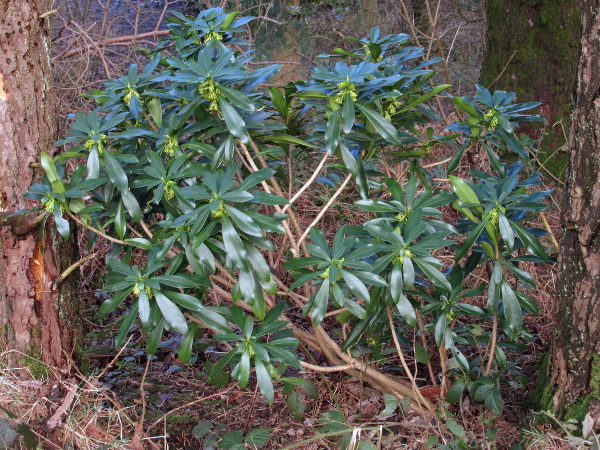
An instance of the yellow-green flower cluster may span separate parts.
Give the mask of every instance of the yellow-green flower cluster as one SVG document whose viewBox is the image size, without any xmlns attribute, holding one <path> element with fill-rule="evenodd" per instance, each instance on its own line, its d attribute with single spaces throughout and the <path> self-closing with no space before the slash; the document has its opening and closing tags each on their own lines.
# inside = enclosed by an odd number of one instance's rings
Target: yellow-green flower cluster
<svg viewBox="0 0 600 450">
<path fill-rule="evenodd" d="M 207 77 L 201 85 L 199 89 L 199 94 L 203 97 L 210 102 L 209 111 L 219 111 L 219 106 L 218 101 L 216 84 L 212 78 Z"/>
<path fill-rule="evenodd" d="M 107 141 L 107 135 L 103 134 L 100 135 L 100 140 L 99 142 L 93 139 L 89 139 L 84 143 L 84 147 L 89 151 L 91 151 L 94 146 L 97 146 L 97 151 L 99 155 L 103 155 L 104 145 Z"/>
<path fill-rule="evenodd" d="M 492 130 L 496 128 L 497 127 L 499 122 L 497 116 L 498 112 L 497 110 L 492 108 L 485 114 L 484 118 L 488 123 L 488 129 Z"/>
<path fill-rule="evenodd" d="M 174 191 L 175 182 L 171 180 L 168 180 L 162 179 L 164 186 L 164 196 L 166 200 L 170 200 L 171 199 L 175 196 Z"/>
<path fill-rule="evenodd" d="M 51 197 L 46 197 L 46 199 L 42 202 L 42 206 L 43 204 L 45 210 L 49 213 L 53 213 L 54 209 L 55 199 Z"/>
<path fill-rule="evenodd" d="M 140 96 L 139 93 L 135 90 L 132 88 L 130 84 L 128 84 L 126 93 L 125 94 L 123 98 L 124 103 L 128 106 L 130 105 L 131 100 L 132 96 L 136 96 L 139 100 Z"/>
<path fill-rule="evenodd" d="M 348 81 L 338 83 L 337 87 L 339 91 L 336 95 L 334 101 L 338 104 L 342 105 L 346 94 L 350 94 L 352 101 L 357 101 L 357 97 L 356 88 L 353 82 Z"/>
<path fill-rule="evenodd" d="M 329 265 L 321 275 L 322 280 L 323 279 L 329 279 L 330 277 L 330 266 Z M 341 269 L 344 261 L 344 258 L 343 258 L 339 260 L 336 260 L 332 263 L 339 269 Z M 340 281 L 343 278 L 340 272 L 338 275 L 336 281 Z"/>
<path fill-rule="evenodd" d="M 139 296 L 141 292 L 142 287 L 143 288 L 147 295 L 148 300 L 153 298 L 153 296 L 152 291 L 150 287 L 146 286 L 142 283 L 137 283 L 133 285 L 133 290 L 132 292 L 134 296 Z"/>
<path fill-rule="evenodd" d="M 219 33 L 213 30 L 210 30 L 204 37 L 204 43 L 208 43 L 209 41 L 214 39 L 218 41 L 222 41 L 223 40 L 223 36 Z"/>
<path fill-rule="evenodd" d="M 407 222 L 408 219 L 411 212 L 411 210 L 407 210 L 407 211 L 399 213 L 395 217 L 400 223 L 404 223 Z"/>
<path fill-rule="evenodd" d="M 393 116 L 398 112 L 398 108 L 402 105 L 401 104 L 399 100 L 394 100 L 394 101 L 390 103 L 384 114 L 384 117 L 389 121 L 391 121 Z"/>
<path fill-rule="evenodd" d="M 212 215 L 213 218 L 219 218 L 227 214 L 222 200 L 219 201 L 219 206 L 217 209 Z"/>
<path fill-rule="evenodd" d="M 400 251 L 392 261 L 393 263 L 400 262 L 400 264 L 404 264 L 404 262 L 405 258 L 409 258 L 409 259 L 413 257 L 413 253 L 409 250 L 405 249 L 407 250 Z"/>
<path fill-rule="evenodd" d="M 164 143 L 163 144 L 162 151 L 170 156 L 174 156 L 175 150 L 175 149 L 179 148 L 177 137 L 172 136 L 168 135 L 163 135 L 166 139 Z"/>
<path fill-rule="evenodd" d="M 498 223 L 499 219 L 498 217 L 498 213 L 500 212 L 505 215 L 505 208 L 499 205 L 498 205 L 492 209 L 489 213 L 490 220 L 491 224 L 495 227 Z"/>
</svg>

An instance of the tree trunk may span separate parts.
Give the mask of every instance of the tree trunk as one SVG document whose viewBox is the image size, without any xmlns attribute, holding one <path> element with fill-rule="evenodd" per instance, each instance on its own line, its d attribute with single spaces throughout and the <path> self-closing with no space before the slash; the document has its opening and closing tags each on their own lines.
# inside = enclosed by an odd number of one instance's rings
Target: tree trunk
<svg viewBox="0 0 600 450">
<path fill-rule="evenodd" d="M 8 363 L 28 366 L 35 377 L 44 376 L 47 367 L 25 356 L 31 356 L 60 370 L 67 370 L 72 366 L 71 361 L 78 359 L 76 352 L 81 338 L 79 279 L 77 270 L 56 287 L 54 282 L 64 270 L 77 259 L 77 247 L 75 235 L 65 243 L 49 222 L 44 235 L 43 242 L 39 242 L 39 228 L 34 229 L 25 221 L 13 222 L 12 226 L 5 220 L 0 231 L 0 351 L 17 350 L 8 354 Z M 57 112 L 48 53 L 50 41 L 49 18 L 38 17 L 52 8 L 52 0 L 3 0 L 0 11 L 0 209 L 4 214 L 34 205 L 25 203 L 23 194 L 40 176 L 40 152 L 54 153 L 53 143 L 57 138 Z"/>
<path fill-rule="evenodd" d="M 543 102 L 540 113 L 547 118 L 542 126 L 534 124 L 521 128 L 519 132 L 541 140 L 539 159 L 543 166 L 555 176 L 563 178 L 568 154 L 564 150 L 569 129 L 571 106 L 571 96 L 574 89 L 580 38 L 581 0 L 485 0 L 484 55 L 479 83 L 487 87 L 493 84 L 491 89 L 517 92 L 517 102 L 539 101 Z"/>
<path fill-rule="evenodd" d="M 585 0 L 582 12 L 583 17 L 582 36 L 576 88 L 576 104 L 569 138 L 569 159 L 561 223 L 563 233 L 559 266 L 557 330 L 553 347 L 552 372 L 551 380 L 557 388 L 553 401 L 555 409 L 559 414 L 564 413 L 566 419 L 573 417 L 581 421 L 589 411 L 594 419 L 600 418 L 600 206 L 600 4 L 600 0 Z"/>
</svg>

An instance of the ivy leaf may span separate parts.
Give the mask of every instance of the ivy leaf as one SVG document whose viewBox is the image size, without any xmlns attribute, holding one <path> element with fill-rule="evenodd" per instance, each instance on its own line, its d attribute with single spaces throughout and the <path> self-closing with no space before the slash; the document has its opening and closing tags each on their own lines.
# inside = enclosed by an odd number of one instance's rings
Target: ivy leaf
<svg viewBox="0 0 600 450">
<path fill-rule="evenodd" d="M 306 408 L 306 404 L 302 401 L 298 392 L 294 391 L 287 397 L 286 404 L 290 413 L 292 413 L 296 419 L 296 420 L 300 420 Z"/>
<path fill-rule="evenodd" d="M 194 427 L 192 431 L 192 434 L 195 438 L 200 439 L 209 433 L 212 427 L 212 422 L 209 420 L 204 420 Z"/>
<path fill-rule="evenodd" d="M 271 437 L 272 428 L 255 428 L 249 432 L 246 436 L 245 441 L 249 446 L 259 448 L 264 446 L 270 441 Z"/>
<path fill-rule="evenodd" d="M 396 397 L 390 394 L 385 394 L 384 396 L 385 406 L 384 410 L 380 413 L 381 417 L 389 417 L 394 414 L 395 411 L 399 405 L 399 403 Z"/>
</svg>

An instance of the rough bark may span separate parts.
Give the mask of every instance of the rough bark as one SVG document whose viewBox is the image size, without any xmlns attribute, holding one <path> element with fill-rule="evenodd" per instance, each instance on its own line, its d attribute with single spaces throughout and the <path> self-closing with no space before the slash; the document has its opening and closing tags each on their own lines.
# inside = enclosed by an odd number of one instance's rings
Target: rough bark
<svg viewBox="0 0 600 450">
<path fill-rule="evenodd" d="M 9 212 L 32 206 L 25 203 L 23 194 L 40 176 L 39 156 L 41 151 L 53 154 L 53 143 L 56 139 L 56 98 L 53 91 L 48 52 L 50 42 L 49 29 L 49 18 L 38 17 L 51 9 L 52 0 L 3 0 L 0 6 L 0 211 Z M 49 224 L 46 228 L 43 245 L 39 240 L 39 229 L 25 230 L 21 227 L 1 226 L 0 234 L 0 351 L 17 350 L 60 369 L 66 369 L 75 350 L 81 331 L 78 300 L 79 284 L 76 272 L 55 288 L 54 281 L 76 258 L 77 250 L 74 237 L 68 242 L 63 241 Z M 19 362 L 32 368 L 35 376 L 41 375 L 45 367 L 15 352 L 9 354 L 9 363 Z"/>
<path fill-rule="evenodd" d="M 547 118 L 543 125 L 530 125 L 521 129 L 519 133 L 527 134 L 533 139 L 542 139 L 539 157 L 541 163 L 555 176 L 564 177 L 567 155 L 564 148 L 569 130 L 572 93 L 574 89 L 580 38 L 581 0 L 485 0 L 484 56 L 479 83 L 487 87 L 507 68 L 491 89 L 516 92 L 518 102 L 539 101 L 544 102 L 539 112 Z"/>
<path fill-rule="evenodd" d="M 566 412 L 567 418 L 572 417 L 582 420 L 588 411 L 596 418 L 600 418 L 600 205 L 600 0 L 587 0 L 583 2 L 581 52 L 577 74 L 576 103 L 569 139 L 569 159 L 561 223 L 563 234 L 559 263 L 560 279 L 558 290 L 557 330 L 553 347 L 552 374 L 551 380 L 557 388 L 553 401 L 555 409 L 560 413 Z"/>
</svg>

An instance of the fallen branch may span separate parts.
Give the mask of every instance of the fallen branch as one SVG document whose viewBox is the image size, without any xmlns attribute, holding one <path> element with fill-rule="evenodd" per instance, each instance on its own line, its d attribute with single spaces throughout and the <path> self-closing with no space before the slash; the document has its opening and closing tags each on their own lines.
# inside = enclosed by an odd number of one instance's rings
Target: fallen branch
<svg viewBox="0 0 600 450">
<path fill-rule="evenodd" d="M 99 48 L 114 45 L 124 45 L 121 43 L 137 41 L 147 38 L 164 36 L 169 34 L 169 30 L 162 30 L 160 31 L 156 31 L 112 38 L 94 42 L 63 52 L 63 53 L 52 58 L 52 62 L 61 60 L 77 54 L 87 52 L 94 48 Z"/>
</svg>

